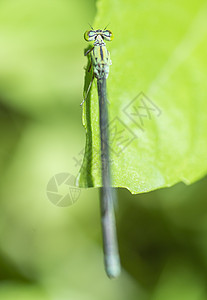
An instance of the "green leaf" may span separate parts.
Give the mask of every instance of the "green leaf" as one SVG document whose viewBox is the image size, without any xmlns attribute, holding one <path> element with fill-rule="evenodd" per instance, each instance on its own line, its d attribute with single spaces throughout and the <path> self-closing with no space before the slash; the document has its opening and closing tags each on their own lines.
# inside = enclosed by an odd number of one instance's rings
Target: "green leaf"
<svg viewBox="0 0 207 300">
<path fill-rule="evenodd" d="M 108 97 L 110 102 L 108 106 L 110 118 L 109 127 L 111 134 L 111 165 L 113 180 L 113 186 L 127 188 L 133 193 L 145 192 L 163 187 L 168 187 L 180 181 L 190 184 L 205 175 L 207 170 L 207 141 L 206 137 L 207 123 L 206 113 L 207 107 L 206 94 L 207 60 L 206 56 L 207 50 L 207 6 L 205 1 L 190 2 L 186 0 L 167 1 L 161 0 L 157 2 L 129 0 L 130 1 L 100 0 L 98 4 L 98 10 L 94 28 L 103 28 L 110 22 L 108 28 L 114 32 L 114 41 L 106 43 L 111 55 L 112 63 L 108 80 Z M 98 102 L 96 84 L 94 79 L 90 97 L 84 107 L 83 112 L 83 123 L 86 129 L 87 138 L 86 143 L 86 151 L 79 178 L 79 186 L 84 187 L 101 187 L 99 141 L 99 123 Z"/>
</svg>

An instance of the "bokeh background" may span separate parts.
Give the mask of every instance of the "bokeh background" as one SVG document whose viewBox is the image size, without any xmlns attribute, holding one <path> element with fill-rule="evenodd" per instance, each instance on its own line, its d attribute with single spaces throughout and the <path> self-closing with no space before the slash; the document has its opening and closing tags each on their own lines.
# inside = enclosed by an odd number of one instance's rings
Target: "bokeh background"
<svg viewBox="0 0 207 300">
<path fill-rule="evenodd" d="M 62 207 L 48 199 L 48 182 L 57 174 L 65 174 L 77 175 L 83 155 L 85 140 L 85 134 L 81 121 L 81 110 L 79 105 L 82 100 L 82 92 L 84 84 L 84 67 L 86 60 L 83 55 L 85 45 L 83 34 L 96 15 L 95 0 L 84 1 L 56 0 L 1 0 L 0 5 L 0 299 L 7 300 L 19 299 L 58 300 L 75 299 L 79 300 L 94 299 L 207 300 L 207 204 L 206 199 L 207 177 L 188 187 L 181 183 L 171 188 L 140 195 L 132 195 L 125 189 L 118 190 L 117 228 L 123 272 L 117 280 L 109 280 L 104 273 L 102 250 L 98 192 L 96 189 L 77 190 L 80 194 L 74 205 Z M 58 193 L 64 195 L 68 189 L 68 185 L 60 185 Z"/>
</svg>

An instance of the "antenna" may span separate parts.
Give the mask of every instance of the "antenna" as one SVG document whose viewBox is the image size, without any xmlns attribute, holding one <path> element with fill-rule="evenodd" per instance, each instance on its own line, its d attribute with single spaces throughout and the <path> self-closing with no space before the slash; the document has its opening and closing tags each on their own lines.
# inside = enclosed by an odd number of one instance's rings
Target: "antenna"
<svg viewBox="0 0 207 300">
<path fill-rule="evenodd" d="M 94 28 L 90 25 L 92 24 L 88 23 L 92 30 L 94 30 Z"/>
<path fill-rule="evenodd" d="M 110 23 L 108 23 L 108 24 L 104 29 L 105 31 L 106 29 Z"/>
</svg>

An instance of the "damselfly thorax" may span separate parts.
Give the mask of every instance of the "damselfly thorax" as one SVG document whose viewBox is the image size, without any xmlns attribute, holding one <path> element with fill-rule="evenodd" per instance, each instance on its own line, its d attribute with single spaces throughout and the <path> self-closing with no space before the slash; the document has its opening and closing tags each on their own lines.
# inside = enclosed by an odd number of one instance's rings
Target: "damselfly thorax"
<svg viewBox="0 0 207 300">
<path fill-rule="evenodd" d="M 97 79 L 100 78 L 104 77 L 107 78 L 109 73 L 109 66 L 112 64 L 110 58 L 110 54 L 106 47 L 106 45 L 101 35 L 99 34 L 96 39 L 94 43 L 93 53 L 92 58 L 93 69 L 94 75 Z"/>
<path fill-rule="evenodd" d="M 84 35 L 85 40 L 89 42 L 90 42 L 94 41 L 93 46 L 93 47 L 86 52 L 85 55 L 91 54 L 91 63 L 93 71 L 92 79 L 90 83 L 84 99 L 81 104 L 82 105 L 87 97 L 91 87 L 94 77 L 98 79 L 105 78 L 107 78 L 109 74 L 109 67 L 112 63 L 110 58 L 110 54 L 106 47 L 106 45 L 104 41 L 112 41 L 113 39 L 113 34 L 111 31 L 107 30 L 99 30 L 101 29 L 96 30 L 92 29 L 93 30 L 86 31 Z"/>
</svg>

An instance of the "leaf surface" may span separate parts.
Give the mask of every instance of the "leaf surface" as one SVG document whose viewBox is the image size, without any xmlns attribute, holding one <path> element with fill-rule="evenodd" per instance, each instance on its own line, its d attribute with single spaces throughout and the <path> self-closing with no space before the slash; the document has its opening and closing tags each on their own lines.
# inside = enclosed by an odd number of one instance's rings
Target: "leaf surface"
<svg viewBox="0 0 207 300">
<path fill-rule="evenodd" d="M 207 125 L 207 103 L 206 99 L 207 91 L 206 81 L 207 75 L 207 18 L 207 6 L 205 1 L 190 2 L 177 0 L 172 2 L 161 0 L 157 2 L 149 1 L 99 0 L 94 28 L 103 28 L 109 23 L 108 29 L 112 30 L 114 34 L 114 41 L 106 43 L 111 55 L 112 64 L 107 82 L 109 105 L 109 119 L 112 179 L 114 187 L 125 187 L 133 193 L 147 192 L 156 189 L 171 186 L 180 181 L 190 184 L 204 176 L 207 170 L 207 141 L 206 137 Z M 79 176 L 79 186 L 84 187 L 101 187 L 100 158 L 99 113 L 96 80 L 94 80 L 90 96 L 85 103 L 83 110 L 83 123 L 86 129 L 86 143 L 85 156 Z M 88 73 L 86 77 L 88 83 Z"/>
</svg>

